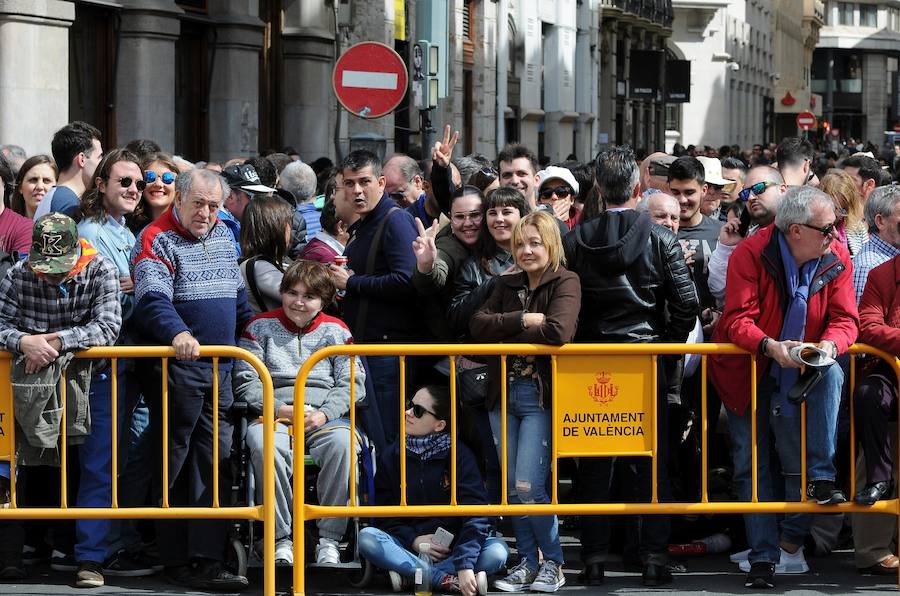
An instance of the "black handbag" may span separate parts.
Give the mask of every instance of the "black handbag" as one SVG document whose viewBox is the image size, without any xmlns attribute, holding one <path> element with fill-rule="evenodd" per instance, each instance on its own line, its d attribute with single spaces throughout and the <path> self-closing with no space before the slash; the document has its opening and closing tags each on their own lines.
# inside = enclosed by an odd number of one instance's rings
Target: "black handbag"
<svg viewBox="0 0 900 596">
<path fill-rule="evenodd" d="M 487 397 L 489 381 L 488 367 L 486 365 L 457 371 L 457 393 L 460 403 L 473 407 L 483 407 Z"/>
</svg>

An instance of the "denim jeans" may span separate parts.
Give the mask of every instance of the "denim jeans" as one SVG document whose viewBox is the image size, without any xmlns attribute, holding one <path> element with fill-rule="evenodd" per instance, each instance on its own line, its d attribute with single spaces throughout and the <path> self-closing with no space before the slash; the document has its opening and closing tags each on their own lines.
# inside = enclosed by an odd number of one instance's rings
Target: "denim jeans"
<svg viewBox="0 0 900 596">
<path fill-rule="evenodd" d="M 801 471 L 801 440 L 800 417 L 787 417 L 772 407 L 772 396 L 775 386 L 775 380 L 764 374 L 758 386 L 757 423 L 758 497 L 760 501 L 774 501 L 776 490 L 773 484 L 770 463 L 772 440 L 781 465 L 784 482 L 784 497 L 786 501 L 799 501 L 804 488 L 800 485 Z M 807 423 L 807 480 L 835 480 L 834 460 L 837 420 L 843 376 L 840 366 L 834 365 L 824 371 L 824 376 L 806 399 Z M 751 455 L 752 440 L 750 410 L 741 416 L 726 408 L 729 424 L 734 472 L 734 482 L 739 500 L 749 502 L 752 494 Z M 749 557 L 750 564 L 758 561 L 777 563 L 780 558 L 777 519 L 773 514 L 744 515 L 747 536 L 751 551 Z M 809 530 L 811 518 L 808 514 L 787 514 L 782 523 L 781 534 L 784 541 L 794 544 L 802 544 Z"/>
<path fill-rule="evenodd" d="M 418 556 L 409 551 L 393 536 L 375 527 L 366 527 L 361 530 L 358 539 L 359 551 L 362 556 L 381 569 L 394 571 L 405 577 L 414 577 Z M 503 539 L 491 536 L 484 543 L 475 565 L 475 572 L 484 571 L 489 575 L 496 573 L 505 565 L 509 552 Z M 458 571 L 453 566 L 454 555 L 452 554 L 442 561 L 432 565 L 432 586 L 437 586 L 446 575 L 456 575 Z"/>
<path fill-rule="evenodd" d="M 76 507 L 110 507 L 112 499 L 112 482 L 111 478 L 112 458 L 112 430 L 111 393 L 112 388 L 111 369 L 93 375 L 90 389 L 91 433 L 78 448 L 79 455 L 80 477 L 76 503 Z M 80 519 L 75 522 L 77 542 L 73 553 L 78 562 L 88 561 L 102 563 L 111 555 L 109 538 L 113 523 L 112 519 Z M 120 369 L 118 377 L 117 427 L 121 445 L 128 413 L 125 376 Z"/>
<path fill-rule="evenodd" d="M 552 411 L 541 406 L 537 387 L 533 381 L 516 379 L 510 383 L 507 398 L 507 494 L 509 504 L 528 503 L 550 503 L 547 489 L 551 461 Z M 513 516 L 512 521 L 517 547 L 521 557 L 533 568 L 538 567 L 538 547 L 546 558 L 562 564 L 564 560 L 559 538 L 558 521 L 556 515 L 532 516 Z M 498 454 L 502 458 L 501 438 L 502 434 L 501 410 L 499 404 L 490 413 L 490 421 Z"/>
</svg>

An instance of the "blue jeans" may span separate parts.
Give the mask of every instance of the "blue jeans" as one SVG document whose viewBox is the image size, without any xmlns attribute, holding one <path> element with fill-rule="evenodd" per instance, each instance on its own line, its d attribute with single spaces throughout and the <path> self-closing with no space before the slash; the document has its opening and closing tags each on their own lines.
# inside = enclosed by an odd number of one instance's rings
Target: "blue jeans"
<svg viewBox="0 0 900 596">
<path fill-rule="evenodd" d="M 507 493 L 509 504 L 528 503 L 550 503 L 547 489 L 551 462 L 552 410 L 543 408 L 539 402 L 538 389 L 534 382 L 529 380 L 513 380 L 509 386 L 507 408 Z M 533 516 L 513 516 L 512 521 L 517 547 L 521 557 L 534 569 L 538 566 L 538 547 L 546 558 L 562 564 L 564 560 L 559 538 L 558 523 L 556 515 Z M 498 455 L 502 457 L 501 439 L 502 431 L 501 411 L 499 404 L 490 413 L 490 420 Z"/>
<path fill-rule="evenodd" d="M 76 505 L 80 507 L 110 507 L 112 502 L 112 436 L 111 392 L 112 388 L 111 369 L 92 375 L 90 391 L 91 432 L 78 448 L 80 472 Z M 111 553 L 109 539 L 113 523 L 111 519 L 78 519 L 75 524 L 77 541 L 74 550 L 75 560 L 103 563 Z M 118 378 L 117 430 L 120 438 L 128 431 L 124 425 L 128 409 L 125 377 L 121 369 Z"/>
<path fill-rule="evenodd" d="M 375 527 L 366 527 L 361 530 L 358 539 L 359 552 L 365 558 L 381 569 L 394 571 L 405 577 L 414 577 L 418 556 L 409 551 L 393 536 Z M 484 543 L 475 565 L 475 572 L 484 571 L 489 575 L 496 573 L 506 564 L 508 550 L 503 539 L 491 536 Z M 437 587 L 446 575 L 456 575 L 458 571 L 453 566 L 454 555 L 452 554 L 442 561 L 432 565 L 432 585 Z"/>
<path fill-rule="evenodd" d="M 758 501 L 774 501 L 776 489 L 773 485 L 770 463 L 772 439 L 781 464 L 784 481 L 784 497 L 786 501 L 799 501 L 804 488 L 800 486 L 801 470 L 801 443 L 800 417 L 786 417 L 772 407 L 771 399 L 775 384 L 774 379 L 765 374 L 759 383 L 757 410 L 758 470 Z M 807 480 L 835 480 L 834 458 L 838 415 L 843 374 L 839 366 L 833 365 L 824 371 L 824 376 L 806 399 L 807 423 Z M 751 455 L 752 436 L 749 406 L 744 415 L 738 415 L 727 408 L 734 472 L 734 482 L 739 500 L 749 502 L 752 494 Z M 750 564 L 758 561 L 776 563 L 780 560 L 777 519 L 774 514 L 749 514 L 744 516 L 747 536 L 751 551 L 749 557 Z M 782 522 L 781 535 L 784 541 L 793 544 L 802 544 L 809 530 L 811 518 L 808 514 L 787 514 Z"/>
</svg>

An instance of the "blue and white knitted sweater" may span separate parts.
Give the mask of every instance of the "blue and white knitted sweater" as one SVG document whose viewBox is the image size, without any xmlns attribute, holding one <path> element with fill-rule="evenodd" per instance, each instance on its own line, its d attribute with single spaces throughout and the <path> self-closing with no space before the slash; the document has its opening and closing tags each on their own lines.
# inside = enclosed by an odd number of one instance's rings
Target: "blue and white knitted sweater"
<svg viewBox="0 0 900 596">
<path fill-rule="evenodd" d="M 170 345 L 174 337 L 187 330 L 203 345 L 236 345 L 238 334 L 252 315 L 247 299 L 247 293 L 238 265 L 231 232 L 226 226 L 216 223 L 203 239 L 196 238 L 180 223 L 173 207 L 141 231 L 132 252 L 131 263 L 136 305 L 132 319 L 144 339 L 157 344 Z M 191 364 L 209 367 L 209 362 L 199 361 Z M 223 370 L 231 365 L 221 362 Z"/>
<path fill-rule="evenodd" d="M 293 404 L 293 393 L 296 376 L 301 366 L 317 351 L 328 346 L 350 344 L 353 340 L 347 326 L 339 319 L 320 313 L 302 329 L 289 320 L 282 307 L 253 317 L 240 338 L 240 346 L 257 356 L 267 367 L 271 375 L 275 392 L 275 412 L 282 405 Z M 333 356 L 319 361 L 311 370 L 307 378 L 304 397 L 305 404 L 323 412 L 330 422 L 349 413 L 350 394 L 350 359 L 346 356 Z M 242 399 L 248 403 L 252 412 L 260 414 L 262 410 L 262 386 L 256 371 L 247 362 L 237 361 L 234 369 L 233 382 L 235 398 Z M 360 360 L 358 356 L 354 367 L 355 397 L 358 404 L 365 396 L 365 374 Z"/>
</svg>

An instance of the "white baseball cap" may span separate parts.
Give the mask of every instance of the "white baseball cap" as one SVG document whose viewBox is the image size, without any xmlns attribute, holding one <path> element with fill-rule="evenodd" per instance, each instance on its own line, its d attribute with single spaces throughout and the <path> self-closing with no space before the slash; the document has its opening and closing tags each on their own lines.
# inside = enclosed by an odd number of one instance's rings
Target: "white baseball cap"
<svg viewBox="0 0 900 596">
<path fill-rule="evenodd" d="M 542 187 L 547 180 L 554 179 L 560 179 L 566 182 L 572 189 L 577 196 L 579 189 L 579 185 L 574 176 L 569 169 L 557 166 L 549 166 L 546 168 L 538 172 L 537 174 L 539 181 L 538 188 Z"/>
<path fill-rule="evenodd" d="M 702 156 L 697 157 L 704 167 L 705 173 L 705 183 L 723 186 L 735 183 L 736 181 L 723 178 L 721 163 L 719 159 Z"/>
</svg>

